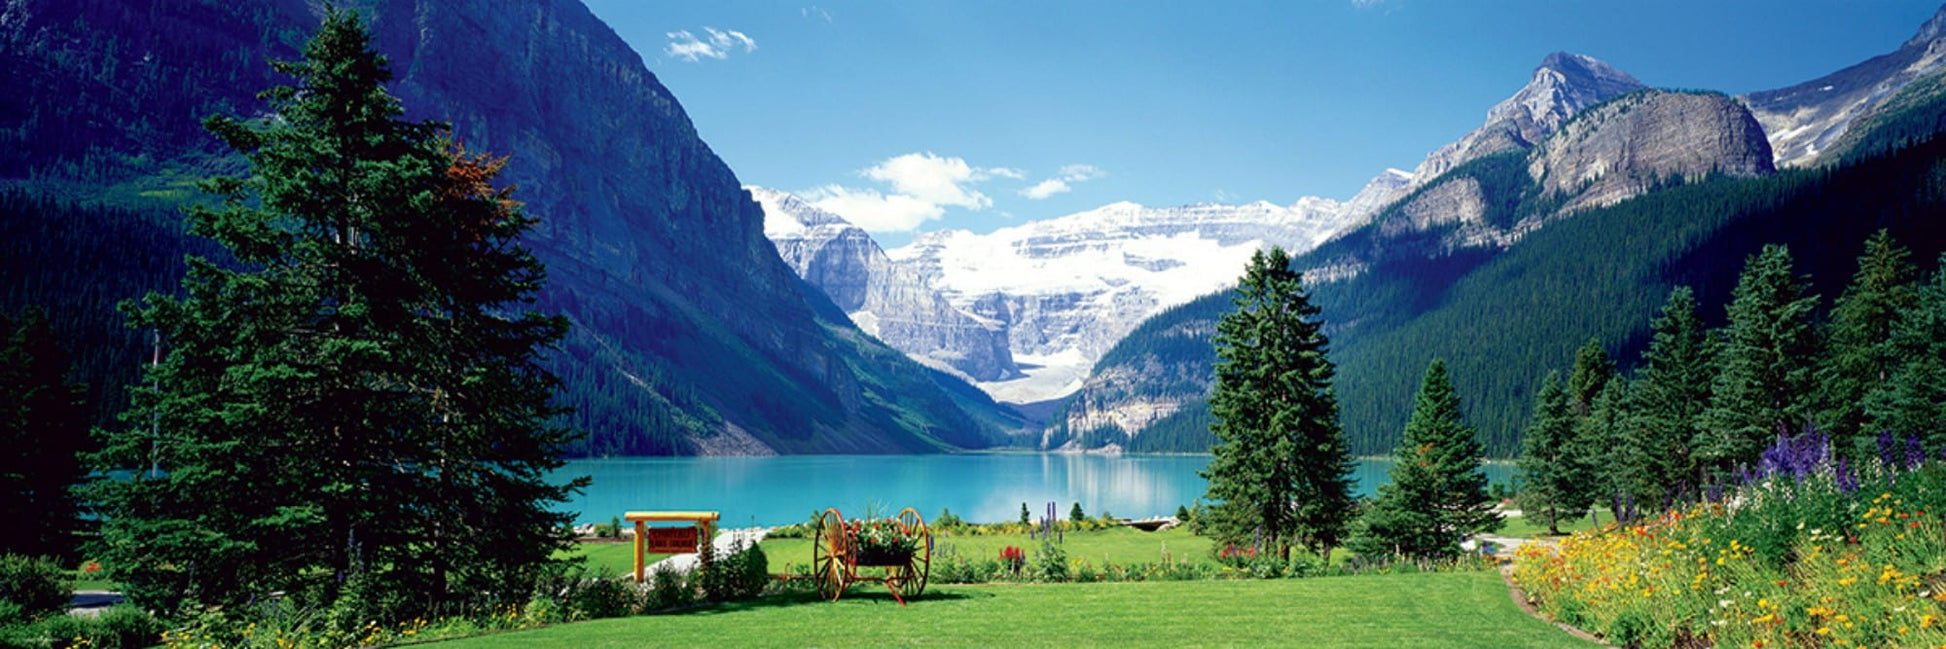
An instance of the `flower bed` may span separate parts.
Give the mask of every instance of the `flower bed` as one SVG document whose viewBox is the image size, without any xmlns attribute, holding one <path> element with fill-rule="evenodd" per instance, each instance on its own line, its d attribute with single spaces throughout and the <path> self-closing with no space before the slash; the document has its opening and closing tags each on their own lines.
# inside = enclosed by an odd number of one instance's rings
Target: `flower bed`
<svg viewBox="0 0 1946 649">
<path fill-rule="evenodd" d="M 1743 647 L 1946 646 L 1946 529 L 1939 514 L 1946 511 L 1946 464 L 1892 455 L 1856 470 L 1822 452 L 1805 453 L 1801 440 L 1780 440 L 1779 447 L 1798 445 L 1795 464 L 1778 462 L 1783 453 L 1768 454 L 1766 467 L 1720 501 L 1692 506 L 1643 523 L 1578 534 L 1552 548 L 1530 543 L 1517 552 L 1515 579 L 1544 612 L 1564 622 L 1598 633 L 1617 645 L 1648 647 Z"/>
</svg>

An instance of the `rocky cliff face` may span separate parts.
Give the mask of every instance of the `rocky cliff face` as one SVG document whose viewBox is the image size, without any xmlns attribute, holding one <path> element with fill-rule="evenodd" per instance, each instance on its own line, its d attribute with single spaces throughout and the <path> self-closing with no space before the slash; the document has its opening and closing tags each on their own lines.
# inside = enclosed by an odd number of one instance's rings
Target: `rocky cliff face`
<svg viewBox="0 0 1946 649">
<path fill-rule="evenodd" d="M 921 362 L 953 371 L 971 381 L 1001 381 L 1021 376 L 1009 349 L 1009 337 L 1003 321 L 975 317 L 959 310 L 930 285 L 927 278 L 910 267 L 893 263 L 868 233 L 837 216 L 781 191 L 753 187 L 748 189 L 766 212 L 765 233 L 787 265 L 806 281 L 829 297 L 859 328 Z"/>
<path fill-rule="evenodd" d="M 504 176 L 541 225 L 526 242 L 549 269 L 542 307 L 567 314 L 576 325 L 560 360 L 569 399 L 593 434 L 587 452 L 604 454 L 924 451 L 984 443 L 990 433 L 975 405 L 947 394 L 926 371 L 857 332 L 819 296 L 809 295 L 763 234 L 763 211 L 698 135 L 678 102 L 619 37 L 575 0 L 346 0 L 337 4 L 363 13 L 397 78 L 391 86 L 413 117 L 447 121 L 469 149 L 512 156 Z M 214 4 L 193 0 L 9 1 L 0 12 L 0 45 L 9 80 L 41 79 L 14 85 L 0 107 L 1 131 L 18 140 L 43 171 L 82 159 L 137 161 L 66 178 L 70 186 L 132 181 L 189 155 L 212 152 L 214 138 L 198 134 L 195 120 L 211 112 L 252 115 L 262 110 L 253 94 L 273 81 L 263 60 L 288 59 L 317 24 L 322 3 L 296 0 Z M 0 172 L 18 179 L 18 166 L 0 165 Z M 86 108 L 60 112 L 81 96 Z"/>
<path fill-rule="evenodd" d="M 1513 95 L 1490 108 L 1483 126 L 1431 152 L 1412 174 L 1412 181 L 1393 190 L 1385 197 L 1394 200 L 1468 162 L 1504 151 L 1529 149 L 1552 133 L 1581 110 L 1620 95 L 1646 87 L 1627 73 L 1588 55 L 1557 52 L 1547 56 L 1533 72 L 1528 83 Z M 1372 210 L 1376 211 L 1392 201 L 1380 199 Z"/>
<path fill-rule="evenodd" d="M 1747 94 L 1739 97 L 1761 123 L 1769 139 L 1777 167 L 1807 166 L 1821 162 L 1820 156 L 1859 118 L 1895 95 L 1909 83 L 1941 69 L 1946 59 L 1946 7 L 1942 7 L 1912 38 L 1893 51 L 1814 80 L 1784 88 Z"/>
<path fill-rule="evenodd" d="M 1773 174 L 1772 153 L 1763 129 L 1749 111 L 1729 97 L 1717 94 L 1646 91 L 1608 102 L 1574 119 L 1528 155 L 1528 173 L 1540 184 L 1545 195 L 1565 197 L 1562 211 L 1611 205 L 1649 190 L 1656 182 L 1673 178 L 1695 179 L 1712 172 L 1744 176 Z"/>
</svg>

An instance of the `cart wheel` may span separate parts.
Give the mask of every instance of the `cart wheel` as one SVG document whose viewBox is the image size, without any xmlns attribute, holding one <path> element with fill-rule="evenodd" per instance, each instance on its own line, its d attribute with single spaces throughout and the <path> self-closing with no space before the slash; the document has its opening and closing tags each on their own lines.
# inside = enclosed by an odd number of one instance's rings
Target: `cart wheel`
<svg viewBox="0 0 1946 649">
<path fill-rule="evenodd" d="M 910 561 L 899 569 L 899 581 L 896 589 L 902 598 L 916 598 L 923 593 L 928 581 L 932 548 L 932 539 L 929 529 L 920 514 L 912 508 L 906 508 L 900 512 L 897 518 L 903 532 L 910 536 L 915 536 L 921 539 L 921 545 L 917 548 Z"/>
<path fill-rule="evenodd" d="M 814 560 L 812 564 L 813 574 L 821 598 L 836 601 L 848 585 L 845 557 L 849 554 L 845 524 L 841 514 L 836 509 L 828 509 L 818 516 L 816 534 L 813 539 Z"/>
</svg>

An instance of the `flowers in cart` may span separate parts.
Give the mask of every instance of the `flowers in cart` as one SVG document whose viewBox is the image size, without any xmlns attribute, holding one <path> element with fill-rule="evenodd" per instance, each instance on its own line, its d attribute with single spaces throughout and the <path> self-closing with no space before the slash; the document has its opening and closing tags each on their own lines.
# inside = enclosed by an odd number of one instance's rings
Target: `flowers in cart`
<svg viewBox="0 0 1946 649">
<path fill-rule="evenodd" d="M 918 550 L 921 540 L 916 533 L 910 533 L 895 519 L 871 519 L 860 521 L 856 520 L 848 522 L 849 531 L 854 547 L 855 562 L 859 565 L 898 565 L 908 562 Z"/>
</svg>

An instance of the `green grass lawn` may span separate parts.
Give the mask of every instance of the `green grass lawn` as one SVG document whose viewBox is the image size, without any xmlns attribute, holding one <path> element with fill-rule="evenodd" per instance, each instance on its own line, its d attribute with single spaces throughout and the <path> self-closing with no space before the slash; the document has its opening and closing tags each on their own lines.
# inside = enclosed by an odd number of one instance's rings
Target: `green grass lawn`
<svg viewBox="0 0 1946 649">
<path fill-rule="evenodd" d="M 577 556 L 585 558 L 587 568 L 596 571 L 607 569 L 611 574 L 620 575 L 632 574 L 634 558 L 632 541 L 617 542 L 579 543 L 566 556 L 572 557 Z M 650 553 L 645 555 L 645 565 L 651 565 L 671 555 Z"/>
<path fill-rule="evenodd" d="M 926 646 L 931 647 L 1098 646 L 1499 647 L 1593 647 L 1517 609 L 1496 572 L 1467 572 L 1258 581 L 1212 581 L 934 587 L 904 609 L 874 585 L 858 585 L 835 604 L 804 595 L 780 596 L 665 615 L 612 619 L 479 637 L 443 644 L 454 649 L 545 646 L 589 649 L 649 646 Z"/>
<path fill-rule="evenodd" d="M 1501 536 L 1521 538 L 1533 538 L 1547 536 L 1548 528 L 1545 520 L 1523 517 L 1506 517 L 1506 523 L 1497 534 Z M 1560 522 L 1559 529 L 1565 535 L 1594 528 L 1589 516 L 1584 516 L 1579 518 Z M 1612 522 L 1611 513 L 1606 508 L 1598 510 L 1604 524 Z"/>
<path fill-rule="evenodd" d="M 1161 562 L 1166 552 L 1176 560 L 1193 561 L 1210 561 L 1211 540 L 1193 535 L 1181 527 L 1165 531 L 1148 532 L 1122 527 L 1065 534 L 1062 548 L 1071 560 L 1086 560 L 1096 565 L 1109 561 L 1120 564 Z M 1002 548 L 1015 545 L 1031 553 L 1040 546 L 1039 540 L 1030 540 L 1026 534 L 971 535 L 934 532 L 934 561 L 946 560 L 956 555 L 972 560 L 997 559 Z M 810 539 L 771 539 L 760 543 L 773 573 L 786 573 L 786 565 L 805 566 L 811 562 L 813 554 Z"/>
</svg>

